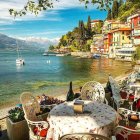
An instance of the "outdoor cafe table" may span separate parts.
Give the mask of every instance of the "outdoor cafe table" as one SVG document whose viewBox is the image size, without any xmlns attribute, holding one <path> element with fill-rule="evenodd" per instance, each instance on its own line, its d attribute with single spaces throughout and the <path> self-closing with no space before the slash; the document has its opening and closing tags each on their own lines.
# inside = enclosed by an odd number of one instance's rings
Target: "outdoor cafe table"
<svg viewBox="0 0 140 140">
<path fill-rule="evenodd" d="M 116 125 L 118 121 L 117 113 L 113 108 L 106 104 L 93 101 L 84 101 L 84 109 L 86 112 L 81 114 L 75 113 L 74 114 L 73 106 L 74 102 L 66 102 L 56 106 L 51 110 L 49 114 L 48 119 L 50 126 L 49 130 L 48 131 L 47 138 L 53 138 L 53 140 L 58 140 L 58 138 L 66 134 L 77 133 L 93 133 L 100 134 L 104 136 L 111 137 L 113 130 Z"/>
</svg>

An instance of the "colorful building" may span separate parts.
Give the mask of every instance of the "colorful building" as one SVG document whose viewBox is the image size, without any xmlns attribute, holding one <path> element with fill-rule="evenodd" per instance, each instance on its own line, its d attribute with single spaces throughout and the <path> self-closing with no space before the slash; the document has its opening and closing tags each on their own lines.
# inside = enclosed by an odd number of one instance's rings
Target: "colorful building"
<svg viewBox="0 0 140 140">
<path fill-rule="evenodd" d="M 127 18 L 127 22 L 130 23 L 131 27 L 131 34 L 132 44 L 135 46 L 140 45 L 140 12 L 138 12 L 138 13 L 131 16 Z"/>
<path fill-rule="evenodd" d="M 112 35 L 112 39 L 111 46 L 109 48 L 109 57 L 112 58 L 116 58 L 116 54 L 118 50 L 123 48 L 126 44 L 131 44 L 130 33 L 131 35 L 131 28 L 126 26 L 125 24 L 122 25 L 121 23 L 121 26 L 115 27 L 115 28 L 111 30 Z"/>
<path fill-rule="evenodd" d="M 96 34 L 94 35 L 93 36 L 93 43 L 91 45 L 90 50 L 91 48 L 91 53 L 99 53 L 97 54 L 102 53 L 103 53 L 104 50 L 103 45 L 103 35 L 101 34 Z"/>
<path fill-rule="evenodd" d="M 95 24 L 103 23 L 103 21 L 101 20 L 96 19 L 98 20 L 92 20 L 91 23 L 91 27 L 93 28 L 97 25 Z"/>
</svg>

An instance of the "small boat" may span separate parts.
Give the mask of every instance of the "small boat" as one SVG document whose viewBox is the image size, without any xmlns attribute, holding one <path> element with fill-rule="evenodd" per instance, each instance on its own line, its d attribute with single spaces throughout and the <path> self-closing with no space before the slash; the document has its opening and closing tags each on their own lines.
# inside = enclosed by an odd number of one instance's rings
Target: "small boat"
<svg viewBox="0 0 140 140">
<path fill-rule="evenodd" d="M 96 59 L 98 59 L 102 56 L 99 54 L 93 54 L 93 58 Z"/>
<path fill-rule="evenodd" d="M 17 52 L 18 58 L 16 60 L 16 65 L 21 66 L 19 65 L 24 65 L 25 63 L 24 59 L 21 57 L 21 53 L 20 53 L 17 41 L 16 40 L 17 46 Z"/>
</svg>

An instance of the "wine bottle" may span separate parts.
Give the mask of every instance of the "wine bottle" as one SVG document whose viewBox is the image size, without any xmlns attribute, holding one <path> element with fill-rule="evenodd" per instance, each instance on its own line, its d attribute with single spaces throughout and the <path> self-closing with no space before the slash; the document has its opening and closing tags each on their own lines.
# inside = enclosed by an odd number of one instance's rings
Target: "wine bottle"
<svg viewBox="0 0 140 140">
<path fill-rule="evenodd" d="M 69 101 L 73 101 L 74 99 L 74 93 L 72 89 L 72 82 L 70 82 L 69 90 L 67 94 L 67 99 L 65 100 Z"/>
</svg>

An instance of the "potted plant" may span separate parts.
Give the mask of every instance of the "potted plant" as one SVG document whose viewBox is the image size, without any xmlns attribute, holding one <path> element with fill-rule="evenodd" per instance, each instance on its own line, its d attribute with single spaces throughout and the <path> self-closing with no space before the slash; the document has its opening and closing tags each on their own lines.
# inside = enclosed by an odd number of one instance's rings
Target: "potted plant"
<svg viewBox="0 0 140 140">
<path fill-rule="evenodd" d="M 6 120 L 7 128 L 7 132 L 9 139 L 10 140 L 29 140 L 29 131 L 27 123 L 25 119 L 24 118 L 24 113 L 22 109 L 23 108 L 16 107 L 12 109 L 8 112 L 9 114 L 9 115 Z"/>
</svg>

